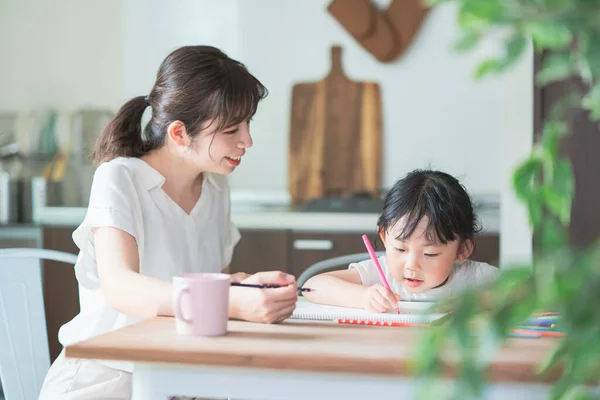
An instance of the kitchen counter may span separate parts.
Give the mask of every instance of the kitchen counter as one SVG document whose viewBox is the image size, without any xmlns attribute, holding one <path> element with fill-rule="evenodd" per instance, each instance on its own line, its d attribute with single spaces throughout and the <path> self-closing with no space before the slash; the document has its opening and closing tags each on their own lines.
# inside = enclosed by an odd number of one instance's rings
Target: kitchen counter
<svg viewBox="0 0 600 400">
<path fill-rule="evenodd" d="M 232 221 L 240 229 L 268 230 L 287 229 L 296 231 L 327 232 L 374 232 L 379 214 L 373 213 L 339 212 L 310 212 L 300 211 L 292 207 L 284 205 L 264 205 L 255 204 L 251 205 L 232 205 Z M 86 211 L 85 207 L 41 207 L 35 214 L 35 223 L 39 225 L 64 226 L 77 226 L 83 221 Z M 500 212 L 497 207 L 489 207 L 476 210 L 484 232 L 492 234 L 499 234 Z"/>
</svg>

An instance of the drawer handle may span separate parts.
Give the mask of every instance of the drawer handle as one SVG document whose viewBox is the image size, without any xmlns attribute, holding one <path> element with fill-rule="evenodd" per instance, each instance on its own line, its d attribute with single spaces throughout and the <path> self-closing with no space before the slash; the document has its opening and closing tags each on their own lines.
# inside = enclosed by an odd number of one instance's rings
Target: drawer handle
<svg viewBox="0 0 600 400">
<path fill-rule="evenodd" d="M 333 242 L 330 240 L 295 240 L 293 244 L 294 249 L 301 250 L 331 250 L 333 247 Z"/>
</svg>

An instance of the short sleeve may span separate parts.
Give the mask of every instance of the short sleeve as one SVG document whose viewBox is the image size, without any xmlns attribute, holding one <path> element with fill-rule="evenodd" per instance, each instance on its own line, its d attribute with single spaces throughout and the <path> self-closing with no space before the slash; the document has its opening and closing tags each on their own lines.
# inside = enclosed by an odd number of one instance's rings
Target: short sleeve
<svg viewBox="0 0 600 400">
<path fill-rule="evenodd" d="M 499 269 L 496 267 L 486 263 L 482 262 L 477 262 L 473 261 L 474 266 L 474 270 L 473 279 L 475 285 L 484 285 L 492 281 L 496 278 L 499 273 Z"/>
<path fill-rule="evenodd" d="M 499 272 L 499 269 L 489 264 L 482 262 L 478 262 L 470 260 L 466 260 L 458 266 L 451 278 L 450 285 L 453 291 L 460 291 L 472 288 L 483 286 L 495 279 Z"/>
<path fill-rule="evenodd" d="M 371 286 L 378 283 L 381 283 L 377 269 L 375 265 L 372 260 L 367 260 L 357 263 L 352 263 L 349 265 L 349 269 L 356 269 L 361 279 L 363 285 L 367 286 Z M 379 262 L 383 267 L 384 263 L 380 257 Z"/>
<path fill-rule="evenodd" d="M 92 184 L 88 209 L 84 221 L 73 233 L 73 239 L 80 251 L 75 268 L 76 277 L 81 285 L 90 289 L 99 288 L 99 279 L 97 270 L 93 237 L 93 229 L 103 227 L 112 227 L 120 229 L 133 236 L 137 242 L 138 238 L 135 231 L 133 205 L 137 197 L 130 171 L 124 165 L 109 162 L 99 166 L 95 172 Z"/>
</svg>

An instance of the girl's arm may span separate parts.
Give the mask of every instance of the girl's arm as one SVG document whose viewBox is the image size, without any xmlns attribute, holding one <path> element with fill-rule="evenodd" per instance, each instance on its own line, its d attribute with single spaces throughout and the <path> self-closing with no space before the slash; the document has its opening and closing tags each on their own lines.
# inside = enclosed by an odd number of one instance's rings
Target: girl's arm
<svg viewBox="0 0 600 400">
<path fill-rule="evenodd" d="M 365 303 L 365 295 L 369 288 L 363 285 L 359 274 L 356 269 L 347 269 L 320 274 L 312 277 L 303 285 L 308 288 L 315 290 L 303 293 L 303 296 L 312 302 L 317 303 L 338 306 L 356 308 L 363 308 Z"/>
<path fill-rule="evenodd" d="M 94 236 L 96 259 L 101 288 L 110 306 L 114 309 L 127 315 L 139 318 L 148 318 L 160 315 L 173 316 L 172 282 L 139 274 L 139 261 L 137 244 L 134 238 L 123 230 L 110 227 L 103 227 L 95 229 Z M 258 284 L 277 284 L 286 286 L 276 289 L 253 289 L 234 287 L 230 288 L 229 316 L 233 318 L 266 323 L 277 322 L 290 316 L 294 309 L 298 297 L 294 277 L 281 272 L 274 271 L 255 274 L 247 278 L 243 282 Z"/>
</svg>

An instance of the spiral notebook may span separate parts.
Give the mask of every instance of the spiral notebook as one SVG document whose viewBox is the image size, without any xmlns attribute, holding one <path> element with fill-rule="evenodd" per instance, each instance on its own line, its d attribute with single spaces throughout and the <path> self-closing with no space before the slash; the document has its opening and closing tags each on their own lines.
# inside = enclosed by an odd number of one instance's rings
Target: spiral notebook
<svg viewBox="0 0 600 400">
<path fill-rule="evenodd" d="M 295 310 L 290 318 L 292 319 L 309 320 L 332 321 L 340 319 L 347 320 L 383 322 L 427 323 L 432 323 L 447 315 L 444 313 L 429 313 L 428 310 L 433 306 L 434 302 L 410 302 L 402 301 L 398 303 L 400 315 L 394 309 L 386 313 L 374 313 L 361 309 L 348 308 L 342 307 L 323 305 L 312 303 L 301 297 L 298 300 Z"/>
</svg>

